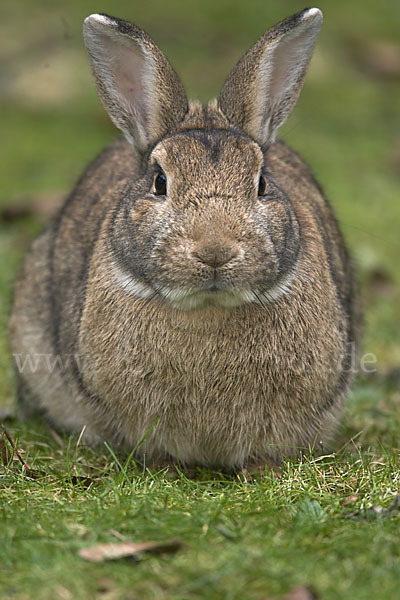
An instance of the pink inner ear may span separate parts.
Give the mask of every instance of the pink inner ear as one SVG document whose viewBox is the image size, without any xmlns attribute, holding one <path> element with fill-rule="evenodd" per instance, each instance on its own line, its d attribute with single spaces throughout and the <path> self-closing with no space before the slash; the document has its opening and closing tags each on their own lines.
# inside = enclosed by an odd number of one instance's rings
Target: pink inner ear
<svg viewBox="0 0 400 600">
<path fill-rule="evenodd" d="M 292 87 L 296 85 L 297 81 L 301 74 L 301 68 L 304 63 L 304 56 L 308 56 L 308 51 L 312 43 L 309 38 L 304 36 L 302 30 L 296 30 L 281 40 L 275 49 L 274 49 L 270 58 L 272 64 L 271 79 L 268 89 L 269 95 L 274 98 L 282 96 Z"/>
<path fill-rule="evenodd" d="M 163 55 L 147 35 L 134 27 L 124 29 L 108 18 L 101 15 L 93 15 L 85 21 L 84 30 L 85 40 L 92 66 L 98 93 L 106 110 L 114 123 L 122 132 L 135 149 L 142 152 L 163 135 L 172 124 L 183 118 L 188 108 L 186 96 L 180 81 Z"/>
<path fill-rule="evenodd" d="M 124 45 L 120 43 L 116 44 L 112 39 L 107 37 L 104 44 L 110 71 L 110 78 L 109 83 L 112 87 L 109 91 L 110 95 L 116 95 L 119 102 L 123 104 L 125 111 L 129 114 L 143 126 L 147 125 L 149 117 L 150 99 L 149 90 L 146 85 L 146 79 L 149 80 L 151 73 L 145 73 L 149 66 L 142 53 L 134 44 Z"/>
</svg>

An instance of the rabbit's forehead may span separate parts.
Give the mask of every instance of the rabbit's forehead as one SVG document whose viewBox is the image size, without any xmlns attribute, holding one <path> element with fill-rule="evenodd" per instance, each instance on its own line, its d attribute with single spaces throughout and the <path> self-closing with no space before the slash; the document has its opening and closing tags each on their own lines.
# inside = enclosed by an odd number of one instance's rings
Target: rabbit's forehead
<svg viewBox="0 0 400 600">
<path fill-rule="evenodd" d="M 152 153 L 152 159 L 159 162 L 160 166 L 167 171 L 199 175 L 214 171 L 229 173 L 232 177 L 245 175 L 252 176 L 259 172 L 263 164 L 263 153 L 258 144 L 245 135 L 228 130 L 187 130 L 163 139 L 154 149 Z"/>
</svg>

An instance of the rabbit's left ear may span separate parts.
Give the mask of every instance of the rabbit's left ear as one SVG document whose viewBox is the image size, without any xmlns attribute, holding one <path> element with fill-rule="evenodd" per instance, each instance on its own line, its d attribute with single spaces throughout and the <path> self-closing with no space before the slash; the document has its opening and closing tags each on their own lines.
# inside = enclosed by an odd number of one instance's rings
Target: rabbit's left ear
<svg viewBox="0 0 400 600">
<path fill-rule="evenodd" d="M 232 125 L 245 131 L 264 148 L 274 141 L 277 128 L 287 119 L 299 96 L 307 69 L 323 19 L 321 11 L 315 7 L 302 11 L 284 20 L 268 31 L 243 57 L 230 74 L 220 94 L 218 105 Z"/>
<path fill-rule="evenodd" d="M 169 131 L 174 130 L 179 122 L 183 119 L 188 109 L 188 103 L 182 83 L 162 52 L 145 32 L 128 22 L 102 14 L 93 14 L 84 20 L 84 36 L 98 92 L 105 108 L 116 126 L 121 129 L 130 143 L 140 152 L 144 152 L 161 137 Z"/>
</svg>

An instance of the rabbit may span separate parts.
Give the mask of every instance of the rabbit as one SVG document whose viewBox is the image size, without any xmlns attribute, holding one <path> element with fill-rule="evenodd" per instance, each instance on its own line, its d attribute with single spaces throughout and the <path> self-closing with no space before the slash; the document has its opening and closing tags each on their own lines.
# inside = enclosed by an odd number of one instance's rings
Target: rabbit
<svg viewBox="0 0 400 600">
<path fill-rule="evenodd" d="M 289 17 L 267 31 L 239 61 L 224 84 L 218 99 L 204 105 L 188 101 L 182 83 L 162 52 L 144 31 L 125 21 L 103 14 L 93 14 L 84 20 L 84 37 L 99 96 L 112 121 L 125 134 L 103 150 L 88 168 L 46 231 L 32 244 L 17 282 L 10 324 L 10 339 L 16 366 L 19 405 L 23 416 L 41 412 L 57 429 L 83 433 L 89 444 L 107 442 L 151 465 L 170 463 L 229 471 L 273 464 L 330 443 L 353 377 L 352 357 L 359 347 L 360 315 L 357 286 L 348 252 L 329 203 L 304 161 L 275 136 L 297 101 L 322 22 L 322 11 L 311 7 Z"/>
</svg>

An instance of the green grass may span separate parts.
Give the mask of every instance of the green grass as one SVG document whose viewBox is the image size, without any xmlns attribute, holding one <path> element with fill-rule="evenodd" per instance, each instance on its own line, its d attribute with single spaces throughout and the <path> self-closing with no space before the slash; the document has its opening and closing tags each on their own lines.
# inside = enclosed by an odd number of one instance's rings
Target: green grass
<svg viewBox="0 0 400 600">
<path fill-rule="evenodd" d="M 16 425 L 9 430 L 19 432 L 19 444 L 28 466 L 43 470 L 42 478 L 27 479 L 16 464 L 1 476 L 2 543 L 0 549 L 0 587 L 3 597 L 51 599 L 56 598 L 125 598 L 174 599 L 200 598 L 261 599 L 269 595 L 277 597 L 298 585 L 312 585 L 324 599 L 361 598 L 396 598 L 400 571 L 398 538 L 399 510 L 388 511 L 398 488 L 399 456 L 382 445 L 377 453 L 371 450 L 355 451 L 353 445 L 336 454 L 284 463 L 280 478 L 269 472 L 253 481 L 199 470 L 195 479 L 188 479 L 183 472 L 173 477 L 162 471 L 150 473 L 104 449 L 96 452 L 77 446 L 77 438 L 65 439 L 61 447 L 38 425 L 34 432 L 29 426 Z M 84 562 L 77 554 L 80 548 L 116 541 L 111 529 L 133 541 L 180 539 L 185 546 L 174 555 L 144 557 L 97 564 Z M 73 477 L 87 476 L 90 488 L 82 487 Z"/>
<path fill-rule="evenodd" d="M 377 373 L 359 379 L 346 407 L 332 454 L 322 458 L 311 456 L 284 464 L 281 478 L 268 473 L 251 481 L 200 471 L 194 479 L 147 471 L 104 448 L 89 450 L 77 444 L 77 437 L 55 439 L 40 422 L 6 422 L 27 464 L 43 475 L 35 480 L 25 477 L 16 459 L 6 468 L 0 460 L 0 598 L 31 599 L 162 599 L 210 598 L 232 600 L 280 598 L 297 585 L 313 585 L 322 600 L 395 600 L 399 597 L 400 563 L 398 537 L 400 512 L 387 510 L 399 491 L 400 433 L 400 244 L 399 240 L 400 206 L 400 139 L 399 127 L 400 82 L 367 72 L 357 58 L 376 40 L 398 44 L 398 0 L 334 2 L 320 1 L 326 22 L 298 107 L 280 134 L 309 161 L 335 209 L 358 268 L 365 308 L 364 351 L 377 357 Z M 205 100 L 216 95 L 233 62 L 274 22 L 305 6 L 302 0 L 279 2 L 228 0 L 128 2 L 124 0 L 5 1 L 0 25 L 2 70 L 0 97 L 2 143 L 0 147 L 0 208 L 66 195 L 86 163 L 116 134 L 97 100 L 81 40 L 81 21 L 92 12 L 106 12 L 132 20 L 152 34 L 179 72 L 191 96 Z M 36 214 L 0 224 L 0 407 L 13 407 L 15 393 L 6 331 L 13 282 L 27 247 L 44 224 Z M 80 548 L 117 539 L 109 532 L 114 529 L 134 542 L 179 538 L 185 546 L 174 555 L 154 556 L 96 564 L 85 562 L 77 553 Z M 76 476 L 88 476 L 89 487 L 80 486 Z"/>
</svg>

